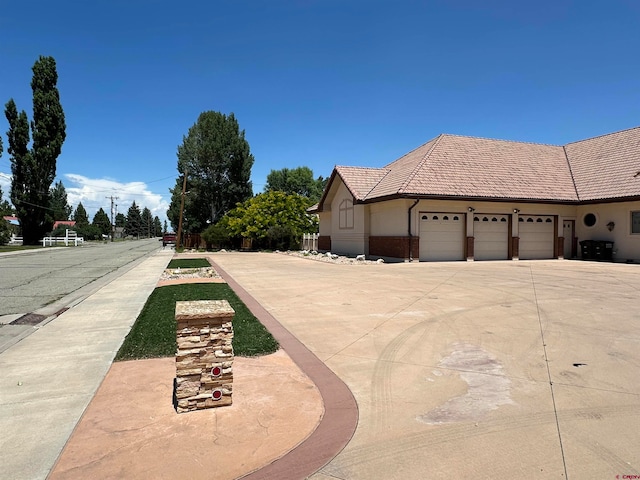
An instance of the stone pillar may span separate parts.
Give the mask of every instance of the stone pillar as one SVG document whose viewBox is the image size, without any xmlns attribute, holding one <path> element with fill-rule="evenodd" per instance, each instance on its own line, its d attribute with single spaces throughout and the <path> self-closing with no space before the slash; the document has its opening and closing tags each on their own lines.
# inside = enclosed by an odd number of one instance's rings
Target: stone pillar
<svg viewBox="0 0 640 480">
<path fill-rule="evenodd" d="M 234 354 L 232 345 L 233 329 L 232 322 L 235 312 L 226 300 L 207 300 L 205 301 L 186 301 L 176 302 L 175 316 L 177 324 L 176 383 L 175 391 L 178 413 L 228 405 L 232 405 L 232 366 Z"/>
</svg>

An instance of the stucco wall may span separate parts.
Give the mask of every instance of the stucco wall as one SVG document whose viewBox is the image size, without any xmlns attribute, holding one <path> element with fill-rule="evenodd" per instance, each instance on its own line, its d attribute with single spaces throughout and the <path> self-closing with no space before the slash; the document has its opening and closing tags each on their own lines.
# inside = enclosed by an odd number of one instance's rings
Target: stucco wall
<svg viewBox="0 0 640 480">
<path fill-rule="evenodd" d="M 621 262 L 632 260 L 636 262 L 640 262 L 640 234 L 631 234 L 631 211 L 640 211 L 640 201 L 630 202 L 580 206 L 577 208 L 576 231 L 578 242 L 584 240 L 614 241 L 614 260 Z M 584 217 L 589 213 L 593 213 L 596 217 L 596 224 L 590 228 L 584 224 Z M 615 223 L 613 230 L 609 231 L 607 225 L 610 221 Z"/>
<path fill-rule="evenodd" d="M 420 200 L 412 210 L 411 224 L 412 236 L 419 237 L 419 221 L 421 212 L 443 212 L 468 214 L 468 208 L 472 207 L 477 213 L 512 214 L 514 209 L 519 210 L 519 215 L 554 215 L 558 217 L 557 237 L 563 237 L 563 220 L 574 220 L 576 240 L 602 240 L 615 242 L 614 251 L 614 260 L 619 261 L 633 260 L 640 263 L 640 234 L 631 234 L 631 211 L 640 211 L 640 201 L 583 206 L 505 202 L 481 202 L 462 200 Z M 340 203 L 345 199 L 352 200 L 352 196 L 342 182 L 338 181 L 332 188 L 332 199 L 325 211 L 320 214 L 320 235 L 331 236 L 331 249 L 336 252 L 350 255 L 369 254 L 369 236 L 380 237 L 398 237 L 407 236 L 408 210 L 415 201 L 410 199 L 399 199 L 363 205 L 353 205 L 353 225 L 348 228 L 341 227 L 339 217 Z M 593 213 L 597 220 L 593 227 L 586 227 L 583 220 L 586 213 Z M 467 237 L 473 237 L 473 215 L 467 215 Z M 519 237 L 518 222 L 512 221 L 512 237 Z M 609 231 L 606 225 L 610 222 L 616 223 L 613 231 Z M 581 249 L 578 243 L 578 257 Z"/>
<path fill-rule="evenodd" d="M 341 225 L 340 218 L 340 206 L 343 200 L 353 201 L 353 197 L 345 186 L 341 182 L 338 187 L 335 195 L 331 202 L 331 250 L 334 252 L 347 255 L 356 255 L 363 254 L 368 255 L 369 251 L 368 241 L 370 220 L 369 217 L 369 209 L 368 205 L 352 205 L 353 211 L 353 221 L 348 222 L 348 225 Z"/>
</svg>

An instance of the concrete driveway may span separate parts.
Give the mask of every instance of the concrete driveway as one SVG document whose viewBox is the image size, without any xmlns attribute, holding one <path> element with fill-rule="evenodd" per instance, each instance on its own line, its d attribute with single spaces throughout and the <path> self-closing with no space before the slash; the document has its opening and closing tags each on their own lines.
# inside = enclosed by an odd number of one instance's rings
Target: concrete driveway
<svg viewBox="0 0 640 480">
<path fill-rule="evenodd" d="M 370 265 L 334 265 L 278 254 L 220 253 L 212 257 L 285 326 L 347 383 L 358 403 L 360 417 L 355 436 L 341 454 L 311 478 L 316 480 L 355 479 L 503 479 L 526 478 L 613 479 L 640 474 L 640 329 L 640 266 L 569 261 L 422 263 Z"/>
</svg>

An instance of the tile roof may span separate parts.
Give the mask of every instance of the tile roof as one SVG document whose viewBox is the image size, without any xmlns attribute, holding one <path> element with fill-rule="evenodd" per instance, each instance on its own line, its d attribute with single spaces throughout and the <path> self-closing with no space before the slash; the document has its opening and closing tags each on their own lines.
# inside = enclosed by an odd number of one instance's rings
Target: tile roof
<svg viewBox="0 0 640 480">
<path fill-rule="evenodd" d="M 626 198 L 640 195 L 640 127 L 569 144 L 566 147 L 444 134 L 440 135 L 382 168 L 371 168 L 338 166 L 335 170 L 357 201 L 374 201 L 395 196 L 458 197 L 534 201 L 578 202 L 592 200 Z"/>
<path fill-rule="evenodd" d="M 640 196 L 640 127 L 630 129 L 568 144 L 565 148 L 568 156 L 579 197 L 583 201 L 599 200 Z"/>
<path fill-rule="evenodd" d="M 360 201 L 365 200 L 371 191 L 389 171 L 384 169 L 360 167 L 335 166 L 335 170 L 340 176 L 347 187 L 353 195 L 356 201 Z"/>
</svg>

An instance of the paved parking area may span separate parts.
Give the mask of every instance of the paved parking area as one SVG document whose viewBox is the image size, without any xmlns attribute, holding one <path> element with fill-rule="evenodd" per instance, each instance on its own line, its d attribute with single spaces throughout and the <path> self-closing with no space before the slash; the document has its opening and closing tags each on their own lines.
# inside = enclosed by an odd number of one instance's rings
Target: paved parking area
<svg viewBox="0 0 640 480">
<path fill-rule="evenodd" d="M 372 265 L 334 265 L 277 254 L 221 253 L 212 257 L 277 319 L 346 382 L 357 400 L 360 416 L 356 434 L 341 454 L 311 478 L 316 480 L 343 479 L 535 478 L 604 479 L 640 474 L 638 447 L 640 443 L 640 338 L 638 304 L 640 285 L 640 266 L 567 261 L 423 263 Z"/>
</svg>

